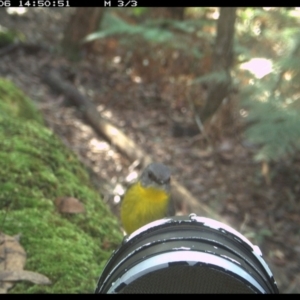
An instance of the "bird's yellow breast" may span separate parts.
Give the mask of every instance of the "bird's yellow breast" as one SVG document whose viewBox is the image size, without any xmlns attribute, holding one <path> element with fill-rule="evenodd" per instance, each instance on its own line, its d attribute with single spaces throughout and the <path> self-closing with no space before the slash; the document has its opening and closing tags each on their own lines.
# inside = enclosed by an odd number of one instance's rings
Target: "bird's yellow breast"
<svg viewBox="0 0 300 300">
<path fill-rule="evenodd" d="M 166 216 L 169 199 L 169 195 L 164 190 L 157 188 L 153 187 L 149 187 L 145 188 L 138 182 L 129 188 L 125 194 L 122 202 L 121 211 L 121 218 L 125 231 L 129 234 L 141 227 L 155 220 L 163 218 Z"/>
</svg>

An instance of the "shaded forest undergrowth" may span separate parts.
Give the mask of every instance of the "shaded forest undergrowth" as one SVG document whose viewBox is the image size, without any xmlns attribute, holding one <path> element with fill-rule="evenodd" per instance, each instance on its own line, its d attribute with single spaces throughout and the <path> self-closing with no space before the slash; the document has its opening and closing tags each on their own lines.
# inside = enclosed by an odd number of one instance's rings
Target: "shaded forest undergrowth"
<svg viewBox="0 0 300 300">
<path fill-rule="evenodd" d="M 212 137 L 210 143 L 200 135 L 192 137 L 174 137 L 174 121 L 182 121 L 189 125 L 193 120 L 188 98 L 191 94 L 200 95 L 206 90 L 193 90 L 188 96 L 180 83 L 186 79 L 180 75 L 183 68 L 188 69 L 189 65 L 183 65 L 184 60 L 178 53 L 174 55 L 174 63 L 167 64 L 161 69 L 153 67 L 155 61 L 145 61 L 142 55 L 158 49 L 144 49 L 134 55 L 129 59 L 120 59 L 129 56 L 116 39 L 111 38 L 97 43 L 93 54 L 76 63 L 68 61 L 63 55 L 51 51 L 54 45 L 58 45 L 62 32 L 71 10 L 49 9 L 32 9 L 22 16 L 13 16 L 0 11 L 1 25 L 21 31 L 28 41 L 48 47 L 49 51 L 42 50 L 33 54 L 21 49 L 1 57 L 0 76 L 10 79 L 34 100 L 48 124 L 67 146 L 71 148 L 93 172 L 93 180 L 114 212 L 118 213 L 119 206 L 117 202 L 120 191 L 130 180 L 128 174 L 134 176 L 135 164 L 124 157 L 112 146 L 96 134 L 82 119 L 80 112 L 70 105 L 63 95 L 55 95 L 40 79 L 40 70 L 46 67 L 56 68 L 66 80 L 71 82 L 84 94 L 92 99 L 98 106 L 99 112 L 122 130 L 137 143 L 155 160 L 163 162 L 171 167 L 173 176 L 187 188 L 200 201 L 209 205 L 235 228 L 243 233 L 253 242 L 259 245 L 278 283 L 281 292 L 300 292 L 300 264 L 299 260 L 300 246 L 299 232 L 300 214 L 299 191 L 300 161 L 294 161 L 292 165 L 282 162 L 267 167 L 254 162 L 253 157 L 255 150 L 243 144 L 239 120 L 234 116 L 237 109 L 238 94 L 231 95 L 230 105 L 224 105 L 216 117 L 216 122 L 207 128 L 207 132 Z M 183 206 L 177 208 L 178 212 L 186 214 L 191 213 Z M 174 74 L 175 82 L 169 80 L 170 74 Z"/>
</svg>

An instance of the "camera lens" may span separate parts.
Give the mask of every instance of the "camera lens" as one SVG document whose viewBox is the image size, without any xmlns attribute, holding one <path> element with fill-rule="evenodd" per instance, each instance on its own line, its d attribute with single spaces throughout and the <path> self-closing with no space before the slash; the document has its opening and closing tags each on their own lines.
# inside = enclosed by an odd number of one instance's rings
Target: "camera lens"
<svg viewBox="0 0 300 300">
<path fill-rule="evenodd" d="M 263 259 L 259 248 L 253 245 L 242 235 L 227 225 L 208 218 L 198 217 L 193 214 L 189 216 L 167 218 L 153 222 L 132 233 L 114 253 L 108 262 L 99 280 L 95 293 L 278 293 L 277 285 L 269 268 Z"/>
</svg>

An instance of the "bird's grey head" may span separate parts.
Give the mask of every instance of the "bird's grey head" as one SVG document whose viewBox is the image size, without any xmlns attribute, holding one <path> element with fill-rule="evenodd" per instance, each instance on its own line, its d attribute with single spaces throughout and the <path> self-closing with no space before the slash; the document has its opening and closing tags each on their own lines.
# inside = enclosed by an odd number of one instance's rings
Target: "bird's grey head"
<svg viewBox="0 0 300 300">
<path fill-rule="evenodd" d="M 140 178 L 141 180 L 141 184 L 145 187 L 150 186 L 154 186 L 159 187 L 168 191 L 170 190 L 170 185 L 171 173 L 169 168 L 163 164 L 159 163 L 150 163 L 144 170 Z"/>
</svg>

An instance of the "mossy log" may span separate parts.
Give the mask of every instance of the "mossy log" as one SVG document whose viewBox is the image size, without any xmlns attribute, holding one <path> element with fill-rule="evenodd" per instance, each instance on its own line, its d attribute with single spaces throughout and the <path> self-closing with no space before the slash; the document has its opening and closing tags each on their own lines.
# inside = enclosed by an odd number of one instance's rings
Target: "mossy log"
<svg viewBox="0 0 300 300">
<path fill-rule="evenodd" d="M 89 177 L 85 168 L 51 131 L 44 126 L 41 117 L 30 100 L 17 88 L 9 81 L 0 79 L 0 223 L 1 232 L 11 235 L 21 234 L 20 242 L 27 253 L 26 270 L 40 273 L 48 277 L 53 285 L 45 286 L 22 282 L 17 284 L 10 292 L 15 293 L 93 293 L 101 271 L 112 252 L 120 243 L 122 239 L 122 234 L 117 220 L 108 209 L 90 183 Z M 56 198 L 64 196 L 73 197 L 79 199 L 85 207 L 85 213 L 73 215 L 62 214 L 57 211 L 54 203 Z"/>
</svg>

